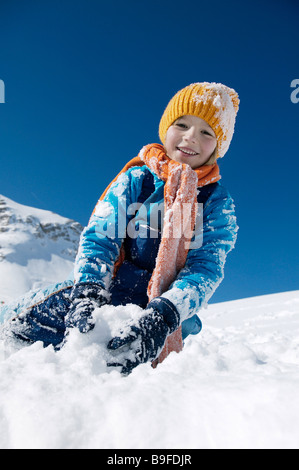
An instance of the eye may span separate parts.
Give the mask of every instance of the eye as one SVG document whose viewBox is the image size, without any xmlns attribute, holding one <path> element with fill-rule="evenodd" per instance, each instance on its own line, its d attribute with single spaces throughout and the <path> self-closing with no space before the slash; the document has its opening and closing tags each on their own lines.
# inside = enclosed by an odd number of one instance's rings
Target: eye
<svg viewBox="0 0 299 470">
<path fill-rule="evenodd" d="M 189 128 L 188 127 L 185 123 L 181 122 L 176 122 L 175 125 L 180 128 L 185 129 Z"/>
<path fill-rule="evenodd" d="M 187 129 L 186 123 L 185 125 L 183 122 L 179 122 L 175 125 L 182 128 L 183 129 Z"/>
<path fill-rule="evenodd" d="M 206 130 L 202 130 L 202 134 L 212 137 L 214 137 L 210 132 Z"/>
</svg>

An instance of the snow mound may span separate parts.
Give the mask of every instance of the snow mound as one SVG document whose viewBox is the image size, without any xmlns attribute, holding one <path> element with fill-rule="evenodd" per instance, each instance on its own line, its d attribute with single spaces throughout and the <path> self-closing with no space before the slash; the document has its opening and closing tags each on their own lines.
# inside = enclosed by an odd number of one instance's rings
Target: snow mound
<svg viewBox="0 0 299 470">
<path fill-rule="evenodd" d="M 199 335 L 187 338 L 183 352 L 179 354 L 173 353 L 154 370 L 149 364 L 141 365 L 125 378 L 119 372 L 106 367 L 107 353 L 105 345 L 111 336 L 131 315 L 138 316 L 141 312 L 139 308 L 131 305 L 120 307 L 105 306 L 95 312 L 96 326 L 93 331 L 85 335 L 73 330 L 64 348 L 55 353 L 52 347 L 44 348 L 40 343 L 18 350 L 6 351 L 0 342 L 0 375 L 0 449 L 32 448 L 167 449 L 240 448 L 299 448 L 299 290 L 211 305 L 200 313 L 204 328 Z"/>
</svg>

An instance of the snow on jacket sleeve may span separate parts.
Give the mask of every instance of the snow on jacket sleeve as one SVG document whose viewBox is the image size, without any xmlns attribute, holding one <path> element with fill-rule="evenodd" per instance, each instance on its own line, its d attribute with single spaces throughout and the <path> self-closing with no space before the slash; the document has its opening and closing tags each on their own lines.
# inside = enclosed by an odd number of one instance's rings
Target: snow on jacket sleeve
<svg viewBox="0 0 299 470">
<path fill-rule="evenodd" d="M 119 255 L 121 245 L 126 233 L 126 227 L 131 217 L 127 213 L 127 208 L 138 194 L 139 178 L 134 177 L 134 168 L 125 173 L 121 174 L 108 191 L 104 199 L 98 202 L 87 227 L 84 230 L 81 236 L 79 248 L 75 263 L 74 276 L 75 283 L 82 282 L 95 283 L 100 284 L 103 288 L 108 289 L 110 284 L 114 269 L 114 265 Z"/>
<path fill-rule="evenodd" d="M 203 216 L 203 221 L 202 232 L 203 234 L 201 247 L 189 250 L 185 266 L 180 272 L 168 291 L 161 295 L 170 300 L 177 308 L 183 321 L 192 316 L 204 305 L 206 304 L 224 278 L 224 267 L 227 255 L 234 247 L 236 241 L 238 228 L 237 226 L 233 201 L 229 194 L 223 186 L 219 184 L 205 205 Z"/>
</svg>

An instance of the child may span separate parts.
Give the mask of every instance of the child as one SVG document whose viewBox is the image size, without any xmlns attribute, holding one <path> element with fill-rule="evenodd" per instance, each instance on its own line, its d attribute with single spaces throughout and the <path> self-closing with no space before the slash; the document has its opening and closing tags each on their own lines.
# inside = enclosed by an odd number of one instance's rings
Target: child
<svg viewBox="0 0 299 470">
<path fill-rule="evenodd" d="M 108 365 L 121 367 L 121 373 L 128 374 L 139 364 L 149 361 L 155 366 L 173 350 L 180 351 L 186 336 L 199 333 L 202 325 L 197 313 L 212 295 L 222 280 L 226 256 L 235 245 L 237 228 L 233 202 L 228 192 L 219 182 L 220 176 L 217 160 L 227 152 L 232 138 L 239 101 L 237 92 L 221 84 L 203 82 L 191 84 L 178 92 L 169 102 L 160 121 L 159 134 L 162 144 L 152 144 L 145 146 L 137 157 L 130 161 L 108 187 L 98 202 L 87 226 L 82 233 L 72 281 L 64 283 L 42 300 L 16 316 L 4 326 L 5 332 L 25 342 L 43 341 L 46 347 L 49 343 L 60 348 L 70 328 L 75 327 L 85 334 L 94 327 L 92 314 L 95 309 L 108 303 L 115 305 L 135 303 L 144 309 L 144 315 L 108 343 L 107 348 L 113 352 L 114 360 Z"/>
</svg>

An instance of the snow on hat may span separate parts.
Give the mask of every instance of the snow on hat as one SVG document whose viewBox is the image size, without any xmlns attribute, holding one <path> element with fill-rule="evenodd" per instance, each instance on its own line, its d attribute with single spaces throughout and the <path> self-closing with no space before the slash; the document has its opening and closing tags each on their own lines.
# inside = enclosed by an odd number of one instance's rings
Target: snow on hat
<svg viewBox="0 0 299 470">
<path fill-rule="evenodd" d="M 166 133 L 169 127 L 180 117 L 187 115 L 191 115 L 196 116 L 206 121 L 214 131 L 217 139 L 217 157 L 223 157 L 227 151 L 231 142 L 233 136 L 236 116 L 239 108 L 239 97 L 235 90 L 219 83 L 201 82 L 203 83 L 193 83 L 179 91 L 175 95 L 168 104 L 162 116 L 159 126 L 159 136 L 163 144 L 165 144 Z"/>
</svg>

